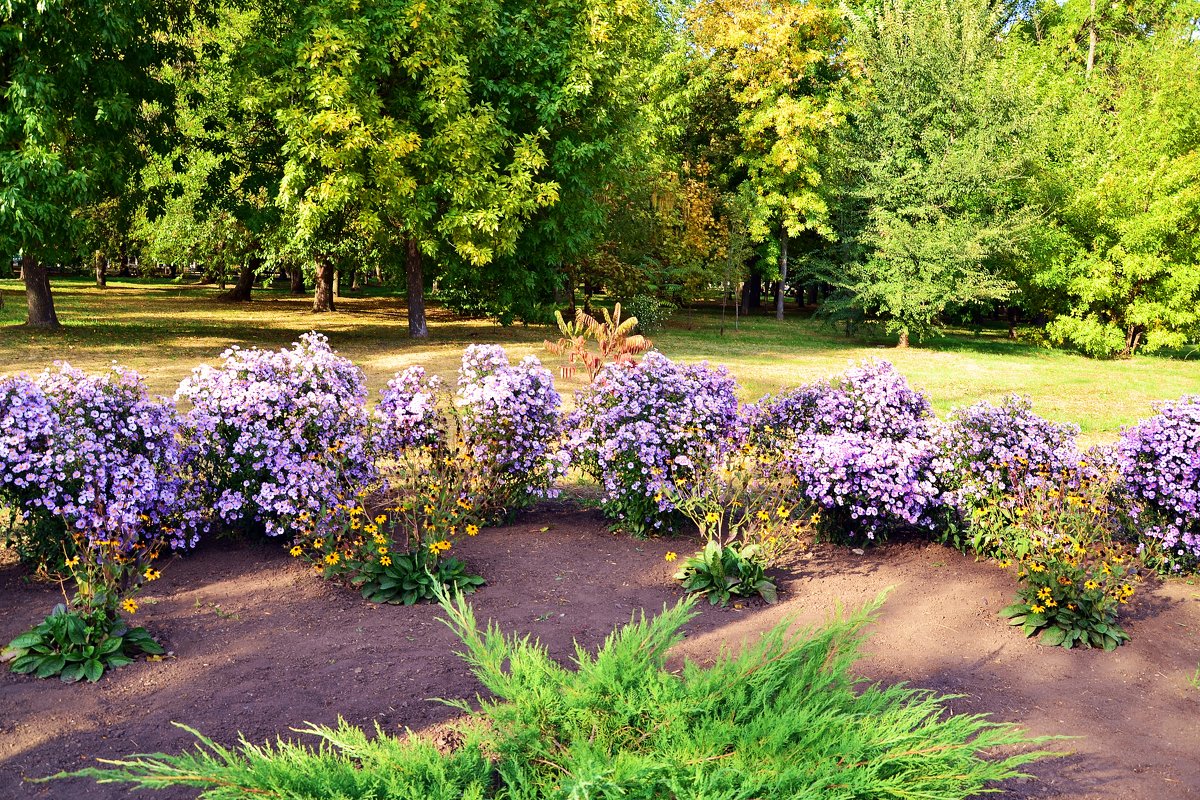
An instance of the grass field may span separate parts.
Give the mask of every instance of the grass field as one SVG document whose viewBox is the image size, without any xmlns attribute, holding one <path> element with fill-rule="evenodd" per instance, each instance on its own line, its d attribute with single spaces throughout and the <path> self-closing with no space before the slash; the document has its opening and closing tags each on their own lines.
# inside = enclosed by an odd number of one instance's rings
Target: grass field
<svg viewBox="0 0 1200 800">
<path fill-rule="evenodd" d="M 280 347 L 312 328 L 328 334 L 334 346 L 365 369 L 372 390 L 380 388 L 395 371 L 415 363 L 447 375 L 454 371 L 461 350 L 470 343 L 502 343 L 515 354 L 535 353 L 550 365 L 558 362 L 541 345 L 555 331 L 538 327 L 502 327 L 486 320 L 466 320 L 432 309 L 429 341 L 409 341 L 403 300 L 377 290 L 340 298 L 337 314 L 311 314 L 311 299 L 258 290 L 252 304 L 223 303 L 214 287 L 183 286 L 164 281 L 130 279 L 110 281 L 109 289 L 97 290 L 85 279 L 55 278 L 56 304 L 64 329 L 50 334 L 20 328 L 25 313 L 23 288 L 17 280 L 0 280 L 5 306 L 0 312 L 0 372 L 37 371 L 59 358 L 85 368 L 100 368 L 114 360 L 142 371 L 153 390 L 169 395 L 194 366 L 214 359 L 228 345 Z M 848 338 L 795 312 L 783 324 L 766 315 L 742 319 L 736 332 L 729 317 L 722 336 L 720 312 L 711 308 L 681 311 L 654 342 L 668 357 L 726 364 L 742 385 L 746 399 L 840 371 L 850 361 L 879 356 L 892 360 L 914 385 L 928 392 L 939 412 L 983 399 L 997 400 L 1010 393 L 1028 394 L 1043 416 L 1080 424 L 1088 441 L 1109 440 L 1120 428 L 1150 413 L 1152 401 L 1200 392 L 1200 353 L 1169 358 L 1143 356 L 1127 361 L 1096 361 L 1070 353 L 1011 342 L 1000 332 L 958 332 L 901 352 L 883 342 Z M 560 384 L 565 394 L 579 382 L 573 379 Z"/>
</svg>

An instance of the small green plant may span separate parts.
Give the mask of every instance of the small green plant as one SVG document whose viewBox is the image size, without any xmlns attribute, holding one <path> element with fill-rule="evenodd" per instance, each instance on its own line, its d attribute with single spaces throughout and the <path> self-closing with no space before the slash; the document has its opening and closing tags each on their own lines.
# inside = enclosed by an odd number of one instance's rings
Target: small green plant
<svg viewBox="0 0 1200 800">
<path fill-rule="evenodd" d="M 68 610 L 65 604 L 59 604 L 43 622 L 10 642 L 0 660 L 12 660 L 11 671 L 21 674 L 32 674 L 40 678 L 58 677 L 68 683 L 84 679 L 94 683 L 108 670 L 132 663 L 135 656 L 143 654 L 162 654 L 164 650 L 143 627 L 130 628 L 119 616 L 110 616 L 104 609 Z"/>
<path fill-rule="evenodd" d="M 466 565 L 458 558 L 446 555 L 459 535 L 475 536 L 480 530 L 474 508 L 464 487 L 468 485 L 463 457 L 439 452 L 401 456 L 408 469 L 394 471 L 393 488 L 398 494 L 394 504 L 372 518 L 358 497 L 343 510 L 344 527 L 320 536 L 315 532 L 292 547 L 292 556 L 307 558 L 326 579 L 342 579 L 360 590 L 363 597 L 371 602 L 410 605 L 434 600 L 443 589 L 468 594 L 485 584 L 484 578 L 468 573 Z"/>
<path fill-rule="evenodd" d="M 999 612 L 1014 626 L 1021 626 L 1027 636 L 1040 635 L 1042 644 L 1067 648 L 1076 646 L 1097 647 L 1110 651 L 1129 640 L 1129 635 L 1116 623 L 1117 609 L 1133 596 L 1137 573 L 1131 556 L 1110 545 L 1099 547 L 1091 539 L 1061 535 L 1035 542 L 1020 563 L 1018 601 Z"/>
<path fill-rule="evenodd" d="M 650 295 L 635 295 L 624 304 L 624 311 L 632 318 L 636 320 L 636 329 L 638 333 L 645 335 L 652 335 L 660 332 L 677 307 L 672 303 Z"/>
<path fill-rule="evenodd" d="M 702 551 L 686 559 L 682 567 L 674 576 L 689 593 L 706 596 L 713 605 L 727 605 L 733 597 L 749 597 L 760 596 L 769 604 L 777 601 L 777 588 L 773 582 L 765 577 L 760 550 L 757 545 L 722 544 L 718 539 L 710 539 Z"/>
</svg>

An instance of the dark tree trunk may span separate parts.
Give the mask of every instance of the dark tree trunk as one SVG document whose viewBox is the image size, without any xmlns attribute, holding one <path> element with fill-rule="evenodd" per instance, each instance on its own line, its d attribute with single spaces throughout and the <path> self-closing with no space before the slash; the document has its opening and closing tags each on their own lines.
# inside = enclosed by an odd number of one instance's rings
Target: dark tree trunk
<svg viewBox="0 0 1200 800">
<path fill-rule="evenodd" d="M 305 286 L 303 270 L 298 264 L 290 268 L 288 272 L 290 284 L 290 293 L 293 295 L 303 295 L 305 292 Z"/>
<path fill-rule="evenodd" d="M 902 327 L 899 332 L 897 346 L 900 349 L 906 349 L 910 346 L 909 331 L 907 327 Z"/>
<path fill-rule="evenodd" d="M 123 242 L 120 247 L 118 257 L 120 266 L 118 275 L 121 277 L 131 277 L 130 264 L 130 260 L 126 246 Z"/>
<path fill-rule="evenodd" d="M 35 328 L 56 329 L 61 327 L 56 315 L 48 274 L 45 265 L 40 263 L 33 255 L 22 254 L 22 273 L 25 285 L 28 311 L 27 326 Z"/>
<path fill-rule="evenodd" d="M 316 260 L 313 313 L 322 313 L 335 311 L 334 295 L 333 291 L 335 272 L 332 260 L 326 255 L 322 254 L 318 256 Z"/>
<path fill-rule="evenodd" d="M 95 278 L 95 283 L 97 288 L 106 288 L 107 270 L 107 260 L 101 250 L 95 250 L 93 256 L 93 262 Z"/>
<path fill-rule="evenodd" d="M 410 338 L 428 338 L 428 333 L 425 312 L 423 277 L 421 254 L 416 240 L 411 238 L 406 243 L 407 306 Z"/>
<path fill-rule="evenodd" d="M 249 302 L 252 298 L 252 290 L 257 270 L 261 265 L 262 259 L 255 257 L 247 260 L 240 265 L 237 282 L 233 288 L 225 294 L 224 299 L 235 302 Z"/>
<path fill-rule="evenodd" d="M 788 276 L 788 249 L 789 237 L 785 226 L 781 232 L 779 265 L 780 269 L 780 277 L 775 294 L 775 316 L 778 321 L 782 321 L 784 317 L 785 294 Z"/>
<path fill-rule="evenodd" d="M 761 276 L 751 274 L 745 281 L 743 287 L 743 314 L 749 315 L 752 310 L 761 306 L 762 286 L 762 281 Z"/>
<path fill-rule="evenodd" d="M 1017 308 L 1013 306 L 1009 306 L 1007 309 L 1008 337 L 1011 340 L 1016 340 L 1017 336 L 1017 327 L 1018 313 Z"/>
<path fill-rule="evenodd" d="M 814 283 L 807 286 L 807 299 L 806 304 L 812 306 L 817 306 L 819 302 L 818 290 L 819 290 L 818 284 Z"/>
</svg>

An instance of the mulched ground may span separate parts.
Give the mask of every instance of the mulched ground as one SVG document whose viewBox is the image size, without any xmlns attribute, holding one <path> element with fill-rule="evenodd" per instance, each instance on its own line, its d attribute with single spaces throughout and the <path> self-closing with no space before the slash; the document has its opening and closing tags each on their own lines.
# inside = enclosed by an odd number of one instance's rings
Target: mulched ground
<svg viewBox="0 0 1200 800">
<path fill-rule="evenodd" d="M 168 564 L 136 616 L 174 655 L 161 663 L 140 662 L 105 676 L 97 685 L 72 685 L 0 673 L 0 799 L 127 797 L 127 789 L 79 780 L 31 784 L 27 779 L 137 752 L 179 751 L 193 740 L 172 721 L 184 722 L 223 743 L 269 740 L 304 722 L 333 723 L 338 718 L 391 731 L 434 729 L 456 712 L 428 698 L 472 698 L 481 688 L 453 653 L 455 642 L 433 607 L 373 607 L 354 593 L 326 583 L 274 546 L 224 543 Z M 1133 605 L 1126 625 L 1134 640 L 1114 653 L 1044 648 L 1024 639 L 995 613 L 1012 600 L 1012 576 L 934 544 L 899 543 L 858 554 L 821 545 L 780 574 L 781 603 L 722 610 L 705 607 L 678 651 L 684 657 L 703 661 L 788 617 L 815 624 L 840 605 L 854 608 L 893 586 L 857 670 L 865 677 L 963 695 L 951 707 L 1020 723 L 1032 733 L 1080 737 L 1060 744 L 1072 754 L 1033 766 L 1034 777 L 1002 787 L 1017 798 L 1200 799 L 1200 690 L 1188 684 L 1200 660 L 1200 586 L 1178 581 L 1146 588 Z M 457 552 L 490 583 L 472 599 L 479 617 L 537 637 L 560 659 L 569 659 L 575 640 L 590 648 L 638 609 L 656 609 L 679 598 L 664 553 L 695 549 L 684 540 L 638 541 L 611 535 L 594 513 L 549 509 L 462 543 Z M 24 582 L 16 566 L 0 567 L 0 643 L 40 621 L 57 599 L 57 590 Z M 194 793 L 167 791 L 145 795 L 162 800 L 194 797 Z"/>
</svg>

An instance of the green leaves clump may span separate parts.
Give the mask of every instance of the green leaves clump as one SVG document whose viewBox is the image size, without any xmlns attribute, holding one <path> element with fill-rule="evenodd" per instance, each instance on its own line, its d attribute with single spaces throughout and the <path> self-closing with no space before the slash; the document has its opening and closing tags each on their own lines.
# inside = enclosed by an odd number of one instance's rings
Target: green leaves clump
<svg viewBox="0 0 1200 800">
<path fill-rule="evenodd" d="M 710 604 L 726 606 L 733 597 L 748 597 L 761 596 L 767 603 L 774 603 L 777 598 L 777 588 L 774 583 L 765 577 L 760 549 L 757 545 L 740 546 L 736 543 L 724 544 L 715 539 L 710 539 L 703 550 L 686 560 L 681 568 L 674 576 L 688 592 L 709 597 Z"/>
<path fill-rule="evenodd" d="M 417 737 L 370 736 L 341 722 L 337 728 L 310 726 L 297 730 L 322 740 L 316 751 L 290 742 L 226 749 L 197 734 L 202 746 L 188 754 L 139 756 L 72 774 L 151 788 L 187 785 L 211 800 L 254 797 L 319 798 L 635 798 L 964 798 L 985 789 L 989 783 L 1018 775 L 1019 767 L 1047 754 L 1025 751 L 1001 758 L 984 757 L 991 747 L 1024 747 L 1034 742 L 1010 725 L 990 723 L 979 715 L 948 715 L 941 697 L 919 690 L 865 684 L 849 675 L 864 628 L 879 604 L 815 630 L 795 631 L 786 621 L 737 654 L 723 653 L 710 668 L 687 663 L 680 672 L 667 670 L 667 656 L 694 613 L 689 599 L 649 620 L 643 615 L 611 634 L 594 656 L 578 646 L 572 671 L 553 661 L 544 648 L 525 637 L 506 636 L 493 624 L 481 630 L 468 603 L 444 600 L 447 622 L 464 643 L 463 657 L 496 700 L 482 701 L 477 711 L 457 703 L 472 719 L 458 727 L 463 744 L 445 756 Z"/>
<path fill-rule="evenodd" d="M 129 628 L 119 617 L 111 616 L 103 609 L 88 611 L 69 611 L 61 603 L 42 623 L 11 641 L 1 656 L 0 660 L 12 660 L 12 672 L 23 674 L 31 673 L 40 678 L 58 677 L 68 683 L 86 679 L 90 682 L 96 682 L 105 671 L 129 664 L 140 654 L 162 654 L 164 650 L 143 627 Z"/>
</svg>

